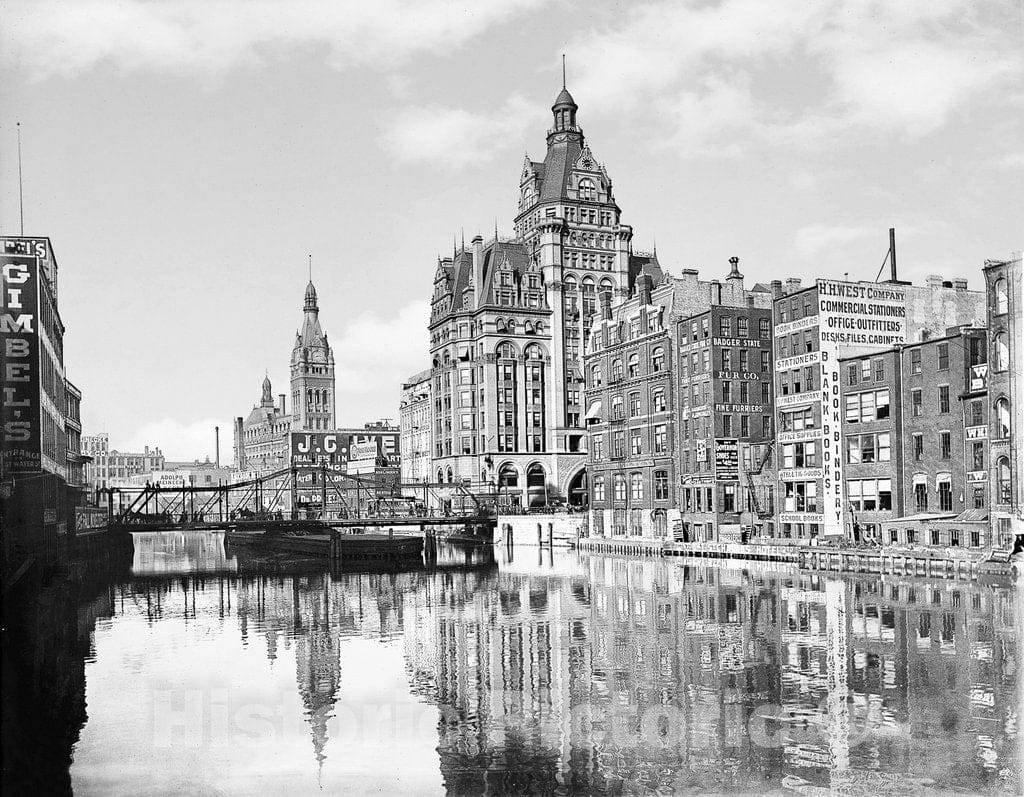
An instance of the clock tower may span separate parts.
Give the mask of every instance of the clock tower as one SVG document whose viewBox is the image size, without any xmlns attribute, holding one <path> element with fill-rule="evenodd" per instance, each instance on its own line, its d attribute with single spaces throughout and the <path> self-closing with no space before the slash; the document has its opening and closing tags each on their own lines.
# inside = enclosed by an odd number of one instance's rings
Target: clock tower
<svg viewBox="0 0 1024 797">
<path fill-rule="evenodd" d="M 301 330 L 297 332 L 291 360 L 292 413 L 291 428 L 296 431 L 327 431 L 335 428 L 335 364 L 333 354 L 326 335 L 321 328 L 318 315 L 317 292 L 311 280 L 305 291 L 303 324 Z"/>
</svg>

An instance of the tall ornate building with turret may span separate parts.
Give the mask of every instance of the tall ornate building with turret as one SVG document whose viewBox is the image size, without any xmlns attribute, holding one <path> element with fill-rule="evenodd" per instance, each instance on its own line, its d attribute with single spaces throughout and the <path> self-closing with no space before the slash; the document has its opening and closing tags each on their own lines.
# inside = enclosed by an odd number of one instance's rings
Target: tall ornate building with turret
<svg viewBox="0 0 1024 797">
<path fill-rule="evenodd" d="M 305 291 L 302 327 L 296 333 L 290 364 L 292 396 L 292 413 L 287 412 L 286 393 L 278 394 L 276 402 L 269 376 L 263 380 L 260 404 L 254 406 L 247 417 L 235 419 L 234 434 L 236 469 L 244 474 L 268 473 L 286 467 L 289 461 L 288 436 L 289 431 L 326 431 L 335 429 L 335 360 L 327 336 L 320 324 L 316 289 L 310 280 Z"/>
<path fill-rule="evenodd" d="M 632 227 L 622 224 L 609 175 L 590 150 L 576 117 L 578 106 L 564 86 L 552 107 L 553 124 L 546 137 L 547 150 L 543 161 L 525 160 L 521 174 L 514 238 L 485 241 L 479 236 L 439 262 L 435 273 L 430 324 L 433 389 L 433 478 L 443 482 L 461 481 L 477 491 L 497 490 L 499 504 L 526 506 L 561 501 L 586 504 L 587 487 L 582 364 L 584 339 L 597 312 L 599 294 L 611 294 L 615 303 L 630 295 L 638 275 L 648 272 L 657 284 L 662 276 L 655 257 L 635 255 L 631 249 Z"/>
<path fill-rule="evenodd" d="M 329 430 L 335 428 L 335 365 L 333 353 L 327 338 L 320 325 L 316 290 L 311 280 L 305 291 L 303 324 L 301 330 L 297 332 L 291 360 L 292 413 L 292 430 Z"/>
</svg>

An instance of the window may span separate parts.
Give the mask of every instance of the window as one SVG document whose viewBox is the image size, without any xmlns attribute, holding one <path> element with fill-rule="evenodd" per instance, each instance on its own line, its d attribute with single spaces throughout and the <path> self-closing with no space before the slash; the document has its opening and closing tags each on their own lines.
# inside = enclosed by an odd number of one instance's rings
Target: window
<svg viewBox="0 0 1024 797">
<path fill-rule="evenodd" d="M 665 453 L 667 450 L 667 425 L 663 424 L 659 424 L 654 426 L 654 453 Z"/>
<path fill-rule="evenodd" d="M 996 403 L 995 407 L 996 419 L 996 439 L 1009 439 L 1011 430 L 1010 423 L 1010 407 L 1007 398 L 1000 398 Z"/>
<path fill-rule="evenodd" d="M 994 366 L 996 371 L 1006 371 L 1009 367 L 1009 351 L 1006 332 L 1000 331 L 993 337 L 993 352 Z"/>
<path fill-rule="evenodd" d="M 888 418 L 890 413 L 889 396 L 888 388 L 883 390 L 847 395 L 845 405 L 845 415 L 847 423 L 870 422 Z"/>
<path fill-rule="evenodd" d="M 860 480 L 849 480 L 847 484 L 847 496 L 853 511 L 890 511 L 892 507 L 892 496 L 891 479 L 864 479 Z"/>
<path fill-rule="evenodd" d="M 994 290 L 996 307 L 995 314 L 1004 314 L 1008 312 L 1008 290 L 1006 278 L 1001 277 L 995 281 Z"/>
<path fill-rule="evenodd" d="M 630 493 L 632 501 L 643 501 L 643 478 L 641 473 L 632 473 L 630 476 Z"/>
<path fill-rule="evenodd" d="M 732 353 L 731 349 L 726 348 L 721 351 L 721 364 L 722 370 L 727 371 L 731 370 L 732 366 L 732 362 L 731 357 Z"/>
<path fill-rule="evenodd" d="M 630 431 L 630 451 L 632 455 L 640 455 L 642 452 L 642 435 L 640 430 L 635 429 Z"/>
<path fill-rule="evenodd" d="M 926 511 L 928 508 L 928 498 L 927 479 L 925 475 L 917 473 L 914 477 L 913 487 L 915 500 L 915 506 L 918 511 Z"/>
<path fill-rule="evenodd" d="M 668 476 L 668 472 L 664 470 L 654 471 L 654 488 L 656 500 L 668 500 L 669 496 Z"/>
<path fill-rule="evenodd" d="M 722 500 L 722 511 L 726 513 L 732 513 L 736 511 L 736 485 L 728 484 L 723 485 Z"/>
<path fill-rule="evenodd" d="M 911 374 L 922 374 L 922 354 L 921 349 L 918 348 L 911 351 Z"/>
<path fill-rule="evenodd" d="M 652 391 L 651 397 L 652 411 L 655 412 L 662 412 L 666 411 L 665 391 L 659 388 Z"/>
<path fill-rule="evenodd" d="M 912 439 L 913 443 L 913 458 L 915 461 L 919 461 L 923 459 L 923 452 L 924 448 L 923 443 L 923 435 L 919 433 L 914 434 Z"/>
<path fill-rule="evenodd" d="M 1011 474 L 1009 460 L 1007 457 L 1001 457 L 997 462 L 996 466 L 997 476 L 997 499 L 999 503 L 1006 504 L 1011 502 Z"/>
<path fill-rule="evenodd" d="M 629 417 L 638 417 L 641 413 L 641 409 L 640 392 L 629 393 Z"/>
<path fill-rule="evenodd" d="M 766 373 L 770 370 L 771 364 L 771 353 L 768 351 L 761 351 L 761 372 Z"/>
<path fill-rule="evenodd" d="M 605 478 L 602 474 L 594 477 L 593 483 L 594 501 L 597 502 L 604 502 L 605 498 Z"/>
<path fill-rule="evenodd" d="M 728 379 L 721 382 L 721 391 L 722 401 L 729 404 L 732 400 L 731 386 L 733 384 Z"/>
<path fill-rule="evenodd" d="M 737 336 L 745 338 L 749 336 L 749 323 L 747 317 L 739 317 L 737 320 Z"/>
<path fill-rule="evenodd" d="M 629 355 L 628 360 L 628 376 L 632 378 L 639 376 L 639 358 L 637 354 L 634 353 Z"/>
<path fill-rule="evenodd" d="M 795 481 L 793 482 L 784 482 L 785 497 L 784 502 L 784 511 L 818 512 L 816 496 L 817 483 L 813 481 Z"/>
<path fill-rule="evenodd" d="M 847 437 L 847 462 L 851 464 L 883 462 L 891 461 L 891 436 L 889 432 L 858 435 L 851 435 Z"/>
<path fill-rule="evenodd" d="M 985 447 L 983 442 L 975 441 L 971 444 L 971 454 L 972 470 L 983 470 L 985 466 L 984 449 Z"/>
<path fill-rule="evenodd" d="M 916 389 L 911 392 L 912 414 L 915 417 L 920 417 L 923 413 L 923 408 L 922 389 Z"/>
<path fill-rule="evenodd" d="M 740 435 L 745 438 L 750 436 L 749 415 L 740 415 Z"/>
<path fill-rule="evenodd" d="M 727 414 L 722 416 L 722 425 L 723 435 L 728 437 L 732 435 L 732 414 Z"/>
<path fill-rule="evenodd" d="M 938 370 L 949 370 L 949 343 L 941 343 L 937 345 Z"/>
<path fill-rule="evenodd" d="M 602 368 L 600 364 L 592 366 L 591 373 L 591 387 L 598 387 L 602 385 Z"/>
<path fill-rule="evenodd" d="M 652 353 L 652 371 L 656 373 L 665 370 L 665 358 L 664 349 L 661 347 L 656 347 Z"/>
<path fill-rule="evenodd" d="M 945 460 L 950 459 L 951 453 L 951 435 L 949 431 L 943 431 L 939 433 L 939 443 L 940 457 Z"/>
<path fill-rule="evenodd" d="M 984 424 L 984 406 L 982 401 L 979 399 L 971 401 L 968 407 L 968 426 L 979 426 Z"/>
<path fill-rule="evenodd" d="M 719 334 L 724 337 L 732 337 L 732 320 L 731 316 L 721 316 L 719 320 Z"/>
<path fill-rule="evenodd" d="M 876 359 L 874 362 L 874 379 L 878 382 L 884 381 L 885 377 L 885 362 L 881 359 Z"/>
<path fill-rule="evenodd" d="M 614 478 L 614 500 L 624 502 L 626 499 L 626 481 L 624 475 L 620 474 L 616 474 Z"/>
<path fill-rule="evenodd" d="M 578 197 L 582 200 L 595 200 L 597 197 L 596 187 L 593 181 L 586 178 L 584 178 L 579 181 L 578 188 Z"/>
<path fill-rule="evenodd" d="M 783 459 L 783 468 L 817 467 L 817 444 L 814 440 L 782 445 Z"/>
<path fill-rule="evenodd" d="M 947 385 L 942 385 L 938 387 L 938 410 L 940 414 L 945 414 L 950 412 L 950 387 Z"/>
<path fill-rule="evenodd" d="M 616 382 L 622 379 L 623 375 L 623 364 L 621 359 L 615 358 L 612 363 L 611 381 Z"/>
<path fill-rule="evenodd" d="M 852 364 L 847 367 L 847 384 L 850 386 L 855 386 L 858 382 L 859 369 L 856 364 Z"/>
<path fill-rule="evenodd" d="M 939 507 L 940 511 L 951 511 L 953 504 L 951 482 L 947 479 L 938 483 Z"/>
<path fill-rule="evenodd" d="M 622 395 L 612 396 L 611 415 L 612 419 L 620 419 L 624 417 L 624 404 Z"/>
<path fill-rule="evenodd" d="M 759 335 L 761 339 L 769 339 L 771 334 L 770 325 L 770 320 L 766 318 L 762 318 L 759 322 Z"/>
</svg>

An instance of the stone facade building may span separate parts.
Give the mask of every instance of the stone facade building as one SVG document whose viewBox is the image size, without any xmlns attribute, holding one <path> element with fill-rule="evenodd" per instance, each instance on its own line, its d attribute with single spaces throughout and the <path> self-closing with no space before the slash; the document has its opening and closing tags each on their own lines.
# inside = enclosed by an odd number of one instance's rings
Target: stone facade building
<svg viewBox="0 0 1024 797">
<path fill-rule="evenodd" d="M 90 459 L 84 464 L 84 478 L 89 491 L 93 493 L 135 476 L 165 469 L 165 458 L 160 448 L 146 446 L 142 452 L 124 452 L 109 448 L 109 436 L 106 432 L 81 437 L 82 454 Z"/>
<path fill-rule="evenodd" d="M 403 483 L 425 483 L 431 481 L 432 472 L 431 419 L 432 412 L 431 391 L 431 370 L 427 369 L 412 376 L 403 383 L 400 405 L 400 420 L 401 478 Z"/>
<path fill-rule="evenodd" d="M 609 175 L 592 153 L 576 120 L 577 104 L 564 88 L 552 106 L 553 124 L 547 135 L 547 151 L 543 161 L 524 160 L 519 183 L 519 211 L 514 221 L 515 237 L 484 242 L 480 236 L 437 264 L 429 325 L 433 380 L 433 468 L 436 481 L 457 480 L 480 492 L 497 492 L 500 502 L 512 506 L 540 505 L 550 502 L 584 503 L 587 459 L 583 401 L 582 342 L 597 312 L 597 294 L 609 291 L 617 302 L 629 296 L 632 285 L 648 259 L 631 253 L 632 228 L 622 223 Z"/>
</svg>

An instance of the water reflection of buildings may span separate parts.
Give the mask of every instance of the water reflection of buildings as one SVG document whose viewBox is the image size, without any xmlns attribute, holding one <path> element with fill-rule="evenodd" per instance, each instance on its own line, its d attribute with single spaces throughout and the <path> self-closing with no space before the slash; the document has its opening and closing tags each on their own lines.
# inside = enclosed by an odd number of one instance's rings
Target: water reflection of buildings
<svg viewBox="0 0 1024 797">
<path fill-rule="evenodd" d="M 484 581 L 452 572 L 407 595 L 406 653 L 418 684 L 442 706 L 438 751 L 446 787 L 453 792 L 474 792 L 687 788 L 717 791 L 766 790 L 782 785 L 832 788 L 869 784 L 883 771 L 908 786 L 934 781 L 940 789 L 975 789 L 1019 777 L 1014 749 L 1016 656 L 1013 591 L 975 584 L 890 579 L 837 581 L 805 575 L 669 565 L 661 562 L 583 557 L 574 572 L 501 573 Z"/>
</svg>

